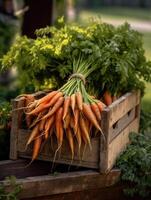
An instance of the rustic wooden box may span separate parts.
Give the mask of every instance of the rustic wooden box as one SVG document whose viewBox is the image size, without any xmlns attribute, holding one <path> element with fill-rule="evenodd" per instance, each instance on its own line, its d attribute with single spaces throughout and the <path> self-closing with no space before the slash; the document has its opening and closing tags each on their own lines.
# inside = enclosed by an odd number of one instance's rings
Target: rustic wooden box
<svg viewBox="0 0 151 200">
<path fill-rule="evenodd" d="M 134 131 L 137 132 L 139 127 L 140 105 L 140 91 L 135 92 L 127 93 L 114 102 L 108 107 L 106 107 L 102 113 L 102 117 L 101 126 L 104 133 L 106 137 L 106 143 L 103 139 L 102 136 L 94 138 L 92 138 L 92 151 L 87 146 L 81 159 L 77 154 L 72 161 L 68 145 L 64 142 L 62 147 L 61 152 L 56 158 L 55 162 L 68 164 L 73 165 L 80 166 L 97 169 L 102 173 L 107 172 L 112 168 L 116 160 L 119 155 L 125 148 L 129 142 L 129 133 Z M 13 111 L 12 116 L 11 143 L 10 146 L 10 159 L 14 160 L 20 158 L 31 158 L 32 146 L 25 151 L 25 147 L 30 131 L 26 129 L 22 126 L 24 120 L 23 115 L 23 110 Z M 55 149 L 50 149 L 50 143 L 49 140 L 40 153 L 38 160 L 53 161 Z M 14 109 L 24 106 L 24 98 L 23 97 L 12 100 L 13 108 Z M 44 93 L 36 93 L 35 95 L 38 99 L 40 95 L 44 95 Z"/>
</svg>

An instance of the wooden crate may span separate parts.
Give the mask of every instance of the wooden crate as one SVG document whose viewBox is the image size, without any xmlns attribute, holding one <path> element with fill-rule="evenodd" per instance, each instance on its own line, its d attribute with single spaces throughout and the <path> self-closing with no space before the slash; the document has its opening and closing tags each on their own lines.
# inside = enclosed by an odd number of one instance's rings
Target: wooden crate
<svg viewBox="0 0 151 200">
<path fill-rule="evenodd" d="M 16 181 L 17 184 L 21 185 L 22 189 L 17 199 L 35 199 L 39 200 L 44 199 L 58 200 L 63 199 L 81 200 L 87 193 L 89 194 L 86 199 L 90 200 L 91 199 L 99 200 L 101 196 L 105 200 L 112 200 L 112 195 L 106 199 L 107 195 L 115 184 L 119 181 L 120 173 L 120 169 L 115 169 L 111 170 L 108 174 L 101 174 L 93 170 L 86 170 L 82 169 L 76 170 L 71 167 L 70 173 L 67 169 L 69 168 L 62 165 L 59 165 L 57 169 L 57 173 L 50 173 L 50 163 L 48 162 L 36 161 L 28 167 L 26 167 L 30 160 L 21 159 L 14 161 L 9 160 L 7 161 L 0 161 L 0 184 L 4 185 L 6 191 L 11 191 L 12 189 L 10 183 L 3 179 L 7 176 L 13 175 L 17 178 Z"/>
<path fill-rule="evenodd" d="M 133 131 L 137 132 L 139 127 L 140 105 L 140 91 L 129 93 L 127 93 L 114 102 L 108 107 L 106 107 L 102 113 L 102 117 L 101 126 L 106 138 L 106 141 L 103 140 L 102 136 L 94 138 L 92 138 L 92 151 L 87 146 L 85 149 L 82 158 L 77 154 L 74 158 L 74 160 L 71 159 L 70 151 L 68 146 L 64 141 L 61 151 L 56 158 L 55 162 L 68 164 L 73 165 L 80 166 L 97 169 L 103 173 L 108 172 L 114 165 L 116 160 L 119 155 L 125 148 L 129 142 L 129 133 Z M 22 124 L 24 119 L 23 116 L 24 114 L 22 110 L 13 111 L 12 118 L 11 143 L 10 148 L 10 159 L 14 160 L 20 158 L 31 158 L 32 148 L 32 144 L 25 152 L 25 146 L 30 133 L 30 131 L 24 128 Z M 48 141 L 43 148 L 39 155 L 38 160 L 53 161 L 55 149 L 50 149 L 50 141 Z M 12 100 L 13 108 L 14 109 L 24 106 L 25 99 L 23 97 Z M 43 93 L 34 94 L 38 99 L 40 95 L 44 95 Z"/>
</svg>

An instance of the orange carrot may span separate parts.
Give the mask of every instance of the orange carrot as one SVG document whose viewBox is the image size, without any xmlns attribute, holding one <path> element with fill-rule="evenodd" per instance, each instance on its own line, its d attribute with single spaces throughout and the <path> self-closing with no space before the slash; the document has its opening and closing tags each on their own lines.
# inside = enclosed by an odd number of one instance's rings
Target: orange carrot
<svg viewBox="0 0 151 200">
<path fill-rule="evenodd" d="M 77 92 L 76 95 L 76 97 L 77 105 L 80 111 L 82 111 L 82 108 L 83 100 L 81 92 Z"/>
<path fill-rule="evenodd" d="M 76 134 L 78 126 L 79 116 L 80 112 L 79 114 L 79 109 L 75 109 L 74 121 L 75 133 Z"/>
<path fill-rule="evenodd" d="M 56 114 L 55 125 L 56 131 L 56 135 L 58 143 L 58 147 L 62 145 L 63 133 L 62 131 L 63 130 L 62 119 L 63 113 L 63 109 L 64 108 L 60 107 L 57 112 Z M 62 130 L 61 129 L 62 127 Z"/>
<path fill-rule="evenodd" d="M 70 97 L 68 96 L 67 96 L 64 101 L 63 112 L 63 120 L 64 120 L 69 110 L 70 101 Z"/>
<path fill-rule="evenodd" d="M 46 104 L 45 102 L 41 104 L 35 108 L 35 109 L 28 113 L 28 112 L 25 114 L 30 115 L 36 115 L 43 110 L 48 107 L 49 107 L 48 104 Z"/>
<path fill-rule="evenodd" d="M 81 115 L 79 121 L 81 131 L 81 135 L 83 139 L 83 140 L 85 143 L 86 145 L 88 143 L 91 148 L 91 146 L 90 137 L 88 132 L 88 128 L 86 123 L 83 117 Z"/>
<path fill-rule="evenodd" d="M 100 111 L 101 113 L 106 106 L 103 102 L 99 101 L 97 101 L 97 102 L 98 107 Z"/>
<path fill-rule="evenodd" d="M 74 144 L 73 140 L 72 131 L 70 127 L 68 129 L 67 127 L 66 134 L 69 144 L 71 150 L 72 160 L 74 156 Z"/>
<path fill-rule="evenodd" d="M 47 139 L 53 124 L 55 119 L 55 115 L 53 115 L 49 118 L 48 118 L 45 124 L 45 139 Z"/>
<path fill-rule="evenodd" d="M 72 94 L 71 97 L 71 107 L 74 114 L 74 112 L 76 102 L 76 98 L 75 94 Z"/>
<path fill-rule="evenodd" d="M 91 108 L 97 119 L 99 122 L 101 119 L 101 115 L 98 105 L 96 103 L 92 103 L 91 106 Z"/>
<path fill-rule="evenodd" d="M 33 152 L 32 157 L 32 161 L 36 159 L 38 155 L 41 145 L 42 141 L 42 137 L 40 137 L 36 138 L 36 140 L 34 142 Z"/>
<path fill-rule="evenodd" d="M 53 115 L 62 105 L 64 101 L 64 97 L 60 97 L 57 101 L 52 108 L 43 118 L 44 119 L 45 119 Z"/>
<path fill-rule="evenodd" d="M 94 114 L 91 109 L 91 106 L 89 104 L 83 103 L 83 112 L 87 119 L 89 119 L 89 120 L 96 128 L 102 132 L 101 128 L 100 127 Z"/>
<path fill-rule="evenodd" d="M 39 123 L 39 130 L 40 132 L 44 131 L 45 127 L 46 120 L 44 119 L 42 119 Z"/>
<path fill-rule="evenodd" d="M 51 92 L 45 96 L 38 100 L 38 105 L 45 102 L 50 101 L 50 99 L 51 99 L 60 91 L 53 91 Z"/>
<path fill-rule="evenodd" d="M 35 138 L 39 133 L 39 124 L 37 124 L 32 131 L 28 140 L 26 146 L 30 144 Z"/>
<path fill-rule="evenodd" d="M 104 98 L 105 103 L 108 107 L 111 103 L 112 105 L 112 99 L 111 94 L 107 91 L 106 91 L 103 96 Z"/>
<path fill-rule="evenodd" d="M 75 129 L 74 122 L 74 117 L 75 116 L 71 115 L 70 120 L 70 127 L 73 129 Z"/>
<path fill-rule="evenodd" d="M 57 94 L 53 96 L 53 97 L 48 104 L 50 106 L 48 107 L 55 105 L 55 104 L 60 98 L 61 96 L 62 98 L 63 94 L 62 92 L 58 92 Z"/>
<path fill-rule="evenodd" d="M 68 112 L 64 120 L 63 121 L 63 125 L 66 130 L 68 128 L 70 123 L 71 114 L 72 113 Z"/>
<path fill-rule="evenodd" d="M 77 139 L 78 145 L 79 151 L 81 147 L 81 131 L 79 126 L 77 128 L 76 137 Z"/>
</svg>

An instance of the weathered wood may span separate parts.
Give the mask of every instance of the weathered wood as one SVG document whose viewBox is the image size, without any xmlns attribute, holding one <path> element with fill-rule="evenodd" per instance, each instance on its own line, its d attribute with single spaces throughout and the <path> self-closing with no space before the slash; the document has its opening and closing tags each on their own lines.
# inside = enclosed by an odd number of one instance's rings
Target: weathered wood
<svg viewBox="0 0 151 200">
<path fill-rule="evenodd" d="M 110 126 L 108 135 L 109 139 L 109 143 L 111 143 L 114 138 L 119 134 L 121 134 L 121 131 L 127 127 L 136 117 L 136 107 L 132 109 L 125 115 L 120 119 L 111 127 Z"/>
<path fill-rule="evenodd" d="M 22 185 L 22 190 L 20 194 L 19 199 L 26 198 L 38 197 L 51 195 L 58 194 L 67 193 L 92 189 L 108 187 L 113 185 L 119 180 L 120 172 L 121 171 L 115 169 L 110 172 L 110 173 L 102 175 L 97 172 L 91 170 L 87 171 L 74 172 L 62 173 L 55 175 L 48 175 L 32 177 L 28 177 L 23 179 L 17 179 L 17 183 Z M 4 180 L 5 181 L 0 181 L 0 184 L 4 184 L 6 191 L 11 190 L 9 182 Z"/>
<path fill-rule="evenodd" d="M 134 121 L 129 124 L 129 126 L 128 126 L 122 131 L 120 135 L 117 136 L 119 137 L 117 137 L 108 145 L 107 152 L 108 158 L 106 163 L 107 165 L 108 166 L 102 165 L 102 173 L 104 170 L 104 172 L 108 171 L 112 168 L 115 163 L 117 156 L 118 154 L 118 157 L 123 150 L 124 150 L 129 142 L 129 133 L 135 131 L 133 132 L 138 132 L 138 119 L 137 117 Z"/>
<path fill-rule="evenodd" d="M 22 110 L 15 110 L 21 107 L 24 107 L 24 104 L 25 98 L 23 97 L 21 98 L 17 100 L 17 99 L 12 101 L 12 110 L 13 108 L 12 115 L 12 125 L 10 137 L 10 159 L 14 160 L 17 159 L 17 152 L 18 136 L 18 131 L 22 122 L 22 117 L 23 113 Z"/>
<path fill-rule="evenodd" d="M 81 153 L 79 156 L 78 146 L 75 142 L 75 152 L 74 159 L 72 159 L 69 147 L 66 141 L 64 141 L 60 152 L 58 152 L 56 157 L 54 161 L 54 155 L 57 148 L 57 142 L 54 136 L 53 148 L 51 145 L 51 141 L 49 140 L 46 142 L 40 153 L 38 157 L 39 160 L 52 161 L 56 163 L 62 163 L 72 165 L 81 166 L 94 169 L 98 169 L 103 173 L 109 170 L 113 165 L 120 152 L 122 152 L 127 144 L 127 141 L 121 143 L 120 141 L 118 146 L 115 141 L 119 138 L 119 142 L 123 134 L 125 130 L 128 138 L 129 132 L 134 131 L 139 129 L 135 129 L 130 125 L 135 121 L 139 126 L 140 105 L 139 107 L 140 101 L 140 92 L 131 92 L 133 93 L 128 93 L 122 96 L 122 97 L 115 101 L 108 107 L 103 110 L 102 115 L 101 126 L 105 139 L 101 135 L 95 138 L 91 138 L 92 146 L 92 150 L 90 150 L 88 146 L 81 149 Z M 32 145 L 29 146 L 25 152 L 26 143 L 30 133 L 30 131 L 26 130 L 19 126 L 16 126 L 16 119 L 12 128 L 12 132 L 16 138 L 15 148 L 16 148 L 14 152 L 21 158 L 31 158 L 32 150 Z M 46 92 L 34 93 L 35 98 L 38 99 L 48 93 Z M 114 157 L 112 154 L 111 148 L 114 152 Z M 17 158 L 15 156 L 10 158 Z M 12 117 L 15 119 L 15 115 Z"/>
<path fill-rule="evenodd" d="M 128 112 L 133 108 L 140 103 L 140 92 L 138 91 L 132 93 L 128 93 L 124 95 L 114 102 L 103 111 L 109 112 L 110 110 L 110 116 L 109 127 L 113 127 L 111 126 L 115 123 Z"/>
</svg>

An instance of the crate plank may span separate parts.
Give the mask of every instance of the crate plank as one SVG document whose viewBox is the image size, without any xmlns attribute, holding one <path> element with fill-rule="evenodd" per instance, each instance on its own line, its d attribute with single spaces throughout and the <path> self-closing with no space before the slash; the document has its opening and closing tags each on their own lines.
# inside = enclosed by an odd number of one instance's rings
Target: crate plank
<svg viewBox="0 0 151 200">
<path fill-rule="evenodd" d="M 135 119 L 136 115 L 136 107 L 132 109 L 129 111 L 129 112 L 116 122 L 113 126 L 109 128 L 109 132 L 108 135 L 109 139 L 108 140 L 110 144 L 114 138 L 119 134 L 120 134 L 123 129 L 124 129 Z"/>
<path fill-rule="evenodd" d="M 97 172 L 90 170 L 89 171 L 75 172 L 62 173 L 55 176 L 51 175 L 42 176 L 30 177 L 22 179 L 17 179 L 17 183 L 22 185 L 22 190 L 18 199 L 46 196 L 57 194 L 70 193 L 70 192 L 81 191 L 92 189 L 103 188 L 111 186 L 115 184 L 119 179 L 120 174 L 120 170 L 116 169 L 115 169 L 106 175 L 107 174 L 100 174 Z M 5 185 L 6 190 L 10 190 L 11 189 L 9 183 L 6 181 L 0 181 L 3 185 Z"/>
<path fill-rule="evenodd" d="M 109 144 L 107 149 L 106 150 L 101 152 L 102 163 L 101 168 L 101 172 L 103 172 L 105 173 L 111 169 L 115 163 L 118 154 L 118 157 L 120 154 L 126 147 L 129 142 L 129 133 L 133 131 L 136 132 L 138 132 L 138 118 L 137 118 L 127 126 L 121 133 L 118 137 L 117 137 Z M 107 159 L 106 157 L 107 155 Z"/>
<path fill-rule="evenodd" d="M 15 110 L 21 107 L 24 107 L 25 98 L 23 97 L 21 98 L 17 100 L 17 99 L 12 101 L 12 110 L 13 108 L 12 115 L 12 125 L 10 137 L 10 159 L 14 160 L 17 159 L 17 152 L 18 136 L 18 131 L 20 126 L 22 122 L 22 114 L 23 114 L 22 110 Z"/>
<path fill-rule="evenodd" d="M 140 92 L 138 91 L 132 93 L 128 93 L 124 95 L 114 102 L 103 111 L 104 112 L 109 112 L 110 114 L 109 127 L 113 127 L 111 126 L 116 122 L 128 112 L 133 108 L 140 103 Z"/>
</svg>

